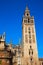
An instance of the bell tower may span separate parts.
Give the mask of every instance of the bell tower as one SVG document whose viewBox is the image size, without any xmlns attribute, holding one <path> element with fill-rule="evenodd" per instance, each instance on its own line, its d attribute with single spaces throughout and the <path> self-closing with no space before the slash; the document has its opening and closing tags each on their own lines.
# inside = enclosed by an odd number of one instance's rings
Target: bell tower
<svg viewBox="0 0 43 65">
<path fill-rule="evenodd" d="M 22 35 L 23 43 L 23 50 L 24 62 L 25 64 L 23 65 L 38 65 L 38 52 L 37 48 L 36 35 L 35 27 L 34 22 L 34 17 L 32 16 L 31 18 L 30 13 L 30 12 L 27 6 L 25 10 L 25 11 L 22 22 L 22 29 L 23 37 Z"/>
</svg>

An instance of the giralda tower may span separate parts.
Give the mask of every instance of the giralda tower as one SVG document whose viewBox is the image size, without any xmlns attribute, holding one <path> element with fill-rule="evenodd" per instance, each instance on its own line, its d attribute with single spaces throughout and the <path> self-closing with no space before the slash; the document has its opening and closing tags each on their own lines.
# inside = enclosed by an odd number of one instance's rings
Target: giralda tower
<svg viewBox="0 0 43 65">
<path fill-rule="evenodd" d="M 24 60 L 24 65 L 39 65 L 38 62 L 38 52 L 37 48 L 36 35 L 34 22 L 34 17 L 32 16 L 31 18 L 30 14 L 30 10 L 29 12 L 28 7 L 26 7 L 25 11 L 22 22 L 22 29 L 23 37 L 22 35 L 23 43 L 23 57 L 24 55 L 23 59 L 24 58 L 23 62 Z"/>
</svg>

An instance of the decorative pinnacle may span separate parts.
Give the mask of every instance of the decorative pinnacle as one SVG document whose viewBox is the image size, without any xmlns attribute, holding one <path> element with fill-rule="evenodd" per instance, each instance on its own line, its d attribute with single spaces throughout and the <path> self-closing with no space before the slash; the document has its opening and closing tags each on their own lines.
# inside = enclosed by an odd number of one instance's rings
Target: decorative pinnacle
<svg viewBox="0 0 43 65">
<path fill-rule="evenodd" d="M 4 32 L 2 37 L 4 38 L 5 41 L 5 39 L 6 33 Z"/>
<path fill-rule="evenodd" d="M 28 10 L 28 6 L 26 6 L 26 10 Z"/>
<path fill-rule="evenodd" d="M 28 8 L 28 6 L 26 6 L 25 12 L 31 13 L 30 12 Z"/>
<path fill-rule="evenodd" d="M 12 38 L 10 41 L 10 44 L 12 44 Z"/>
</svg>

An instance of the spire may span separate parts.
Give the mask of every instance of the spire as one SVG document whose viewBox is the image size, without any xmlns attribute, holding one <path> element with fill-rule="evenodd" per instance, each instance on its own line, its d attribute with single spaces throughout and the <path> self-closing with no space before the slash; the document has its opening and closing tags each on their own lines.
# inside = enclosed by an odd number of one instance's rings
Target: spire
<svg viewBox="0 0 43 65">
<path fill-rule="evenodd" d="M 10 44 L 12 44 L 12 38 L 10 41 Z"/>
<path fill-rule="evenodd" d="M 25 11 L 26 13 L 28 11 L 29 13 L 29 10 L 27 5 Z"/>
<path fill-rule="evenodd" d="M 25 16 L 30 16 L 30 12 L 28 8 L 28 6 L 26 6 L 25 13 L 24 12 Z"/>
<path fill-rule="evenodd" d="M 12 47 L 12 38 L 10 41 L 10 47 Z"/>
<path fill-rule="evenodd" d="M 1 34 L 0 37 L 0 41 L 5 41 L 5 31 L 2 36 Z"/>
<path fill-rule="evenodd" d="M 26 10 L 28 10 L 28 6 L 26 6 Z"/>
<path fill-rule="evenodd" d="M 4 31 L 3 35 L 4 41 L 5 39 L 6 33 Z"/>
</svg>

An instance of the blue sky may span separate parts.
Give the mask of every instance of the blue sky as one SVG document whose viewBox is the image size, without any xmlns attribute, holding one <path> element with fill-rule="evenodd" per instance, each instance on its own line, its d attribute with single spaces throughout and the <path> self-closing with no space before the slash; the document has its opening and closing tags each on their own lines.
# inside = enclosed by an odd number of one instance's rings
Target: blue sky
<svg viewBox="0 0 43 65">
<path fill-rule="evenodd" d="M 37 38 L 38 51 L 38 55 L 39 57 L 43 57 L 43 0 L 0 0 L 0 34 L 3 34 L 3 32 L 6 32 L 6 40 L 8 44 L 12 38 L 13 45 L 14 44 L 18 44 L 19 43 L 19 39 L 23 38 L 22 37 L 22 18 L 26 7 L 27 5 L 30 11 L 32 17 L 33 15 L 35 20 L 36 36 Z"/>
</svg>

